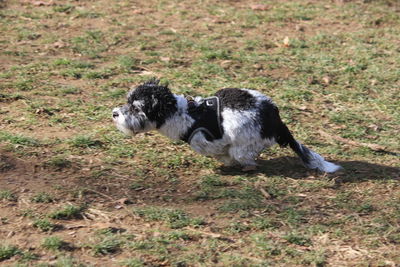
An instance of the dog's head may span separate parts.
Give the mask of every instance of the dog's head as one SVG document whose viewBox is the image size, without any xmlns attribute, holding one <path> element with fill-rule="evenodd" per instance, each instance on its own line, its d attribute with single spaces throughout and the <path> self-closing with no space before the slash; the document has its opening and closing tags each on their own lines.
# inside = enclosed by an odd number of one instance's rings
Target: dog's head
<svg viewBox="0 0 400 267">
<path fill-rule="evenodd" d="M 115 108 L 112 113 L 113 119 L 118 129 L 129 135 L 133 135 L 137 133 L 150 131 L 151 130 L 157 129 L 163 125 L 165 121 L 177 111 L 177 103 L 176 99 L 167 86 L 161 85 L 159 84 L 159 80 L 152 79 L 130 91 L 127 96 L 127 103 L 121 107 Z"/>
</svg>

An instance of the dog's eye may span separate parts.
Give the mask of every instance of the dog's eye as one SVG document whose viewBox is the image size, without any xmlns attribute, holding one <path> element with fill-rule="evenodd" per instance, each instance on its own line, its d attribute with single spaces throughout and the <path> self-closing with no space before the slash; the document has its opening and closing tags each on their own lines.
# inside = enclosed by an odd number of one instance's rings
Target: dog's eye
<svg viewBox="0 0 400 267">
<path fill-rule="evenodd" d="M 135 106 L 131 106 L 131 111 L 137 113 L 141 110 L 139 108 Z"/>
</svg>

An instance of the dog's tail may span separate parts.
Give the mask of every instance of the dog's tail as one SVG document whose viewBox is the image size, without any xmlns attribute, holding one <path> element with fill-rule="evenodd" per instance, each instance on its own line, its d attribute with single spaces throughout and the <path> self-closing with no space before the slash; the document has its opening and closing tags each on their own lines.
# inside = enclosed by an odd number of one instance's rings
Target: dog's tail
<svg viewBox="0 0 400 267">
<path fill-rule="evenodd" d="M 282 121 L 278 127 L 277 142 L 280 146 L 285 146 L 289 145 L 292 150 L 296 152 L 296 153 L 301 159 L 303 163 L 307 168 L 312 169 L 316 169 L 324 172 L 331 173 L 335 172 L 343 168 L 342 167 L 333 163 L 326 161 L 322 156 L 306 147 L 294 139 L 294 138 L 285 124 Z"/>
</svg>

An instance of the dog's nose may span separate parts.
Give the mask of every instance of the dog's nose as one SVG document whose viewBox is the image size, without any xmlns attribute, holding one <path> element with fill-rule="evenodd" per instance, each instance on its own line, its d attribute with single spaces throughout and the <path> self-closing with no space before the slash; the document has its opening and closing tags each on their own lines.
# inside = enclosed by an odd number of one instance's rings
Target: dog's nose
<svg viewBox="0 0 400 267">
<path fill-rule="evenodd" d="M 119 114 L 117 111 L 113 111 L 112 115 L 114 119 L 115 118 L 119 116 Z"/>
</svg>

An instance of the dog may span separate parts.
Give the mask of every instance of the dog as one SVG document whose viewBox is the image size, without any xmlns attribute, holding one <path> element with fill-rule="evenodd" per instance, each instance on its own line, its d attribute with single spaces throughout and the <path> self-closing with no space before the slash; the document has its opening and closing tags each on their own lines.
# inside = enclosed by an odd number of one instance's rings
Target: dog
<svg viewBox="0 0 400 267">
<path fill-rule="evenodd" d="M 340 170 L 341 166 L 327 161 L 321 156 L 295 140 L 288 128 L 282 121 L 277 107 L 270 98 L 255 90 L 232 88 L 220 89 L 214 96 L 207 98 L 198 97 L 189 99 L 181 95 L 173 94 L 167 85 L 161 85 L 159 80 L 151 79 L 130 91 L 127 96 L 127 104 L 113 109 L 112 116 L 117 128 L 124 133 L 129 135 L 156 130 L 173 140 L 182 140 L 186 142 L 197 152 L 206 156 L 212 156 L 227 166 L 240 166 L 244 172 L 257 169 L 256 159 L 264 149 L 277 144 L 283 147 L 288 145 L 301 159 L 305 167 L 329 173 Z"/>
</svg>

